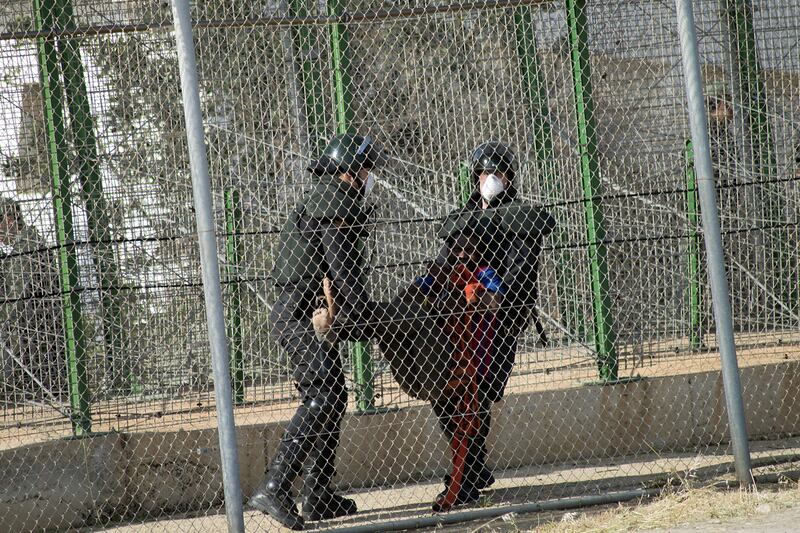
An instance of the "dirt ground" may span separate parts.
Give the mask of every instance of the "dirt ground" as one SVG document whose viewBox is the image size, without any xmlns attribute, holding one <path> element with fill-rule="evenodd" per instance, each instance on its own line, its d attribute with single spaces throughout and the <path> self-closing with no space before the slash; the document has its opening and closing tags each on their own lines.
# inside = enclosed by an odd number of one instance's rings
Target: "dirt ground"
<svg viewBox="0 0 800 533">
<path fill-rule="evenodd" d="M 473 509 L 497 507 L 586 494 L 596 494 L 640 488 L 656 488 L 654 498 L 615 505 L 582 508 L 568 511 L 520 514 L 419 530 L 431 533 L 509 533 L 522 532 L 553 533 L 560 532 L 577 533 L 631 531 L 685 532 L 690 531 L 800 531 L 800 438 L 752 443 L 752 457 L 757 484 L 755 491 L 723 490 L 720 485 L 737 486 L 730 470 L 730 456 L 722 449 L 708 449 L 705 455 L 672 454 L 665 456 L 638 457 L 632 461 L 615 460 L 616 467 L 609 469 L 609 463 L 579 467 L 561 467 L 560 471 L 533 469 L 498 472 L 498 482 Z M 432 516 L 429 506 L 441 485 L 434 481 L 394 487 L 366 489 L 347 493 L 357 501 L 360 511 L 355 517 L 310 525 L 309 530 L 330 531 L 353 526 L 369 527 L 395 520 Z M 222 509 L 212 509 L 202 515 L 174 516 L 156 521 L 115 526 L 107 529 L 121 533 L 180 532 L 225 532 L 227 528 Z M 245 511 L 246 531 L 285 531 L 272 520 L 257 512 Z M 644 476 L 636 475 L 644 471 L 661 474 Z M 678 469 L 676 465 L 692 464 L 690 468 Z M 83 533 L 105 530 L 93 527 Z M 776 456 L 783 459 L 775 465 Z M 570 480 L 559 484 L 558 479 Z"/>
<path fill-rule="evenodd" d="M 668 480 L 682 475 L 692 483 L 683 483 L 681 492 L 673 490 L 656 501 L 559 513 L 534 513 L 430 529 L 450 533 L 541 531 L 545 533 L 568 531 L 579 533 L 594 531 L 695 531 L 686 527 L 707 527 L 696 531 L 782 531 L 783 524 L 797 527 L 786 531 L 800 531 L 800 521 L 795 513 L 800 506 L 800 489 L 787 483 L 763 488 L 756 495 L 775 494 L 773 500 L 735 500 L 737 492 L 720 492 L 722 500 L 710 506 L 705 504 L 714 499 L 697 488 L 687 469 L 706 472 L 705 481 L 730 479 L 730 475 L 707 473 L 730 464 L 729 449 L 706 447 L 701 455 L 669 454 L 603 460 L 592 464 L 551 466 L 498 473 L 498 482 L 478 507 L 494 507 L 587 494 L 601 494 L 615 490 L 661 486 Z M 399 486 L 365 489 L 348 494 L 356 500 L 361 512 L 355 517 L 313 526 L 309 530 L 334 531 L 339 528 L 385 523 L 391 520 L 430 516 L 430 503 L 441 488 L 439 482 L 431 481 Z M 511 389 L 522 392 L 577 387 L 594 379 L 594 366 L 586 365 L 587 356 L 573 349 L 560 355 L 551 350 L 550 356 L 526 365 L 526 373 L 517 373 L 512 380 Z M 661 376 L 715 370 L 719 369 L 719 357 L 714 353 L 688 354 L 666 343 L 656 348 L 662 353 L 675 352 L 674 356 L 641 361 L 634 367 L 626 369 L 626 375 Z M 126 533 L 153 532 L 203 532 L 228 531 L 222 509 L 209 509 L 202 515 L 171 516 L 165 519 L 85 531 L 113 530 Z M 158 419 L 145 415 L 154 405 L 129 405 L 131 412 L 141 409 L 143 416 L 116 423 L 124 430 L 172 431 L 176 426 L 186 429 L 213 427 L 215 423 L 214 411 L 178 409 L 171 414 L 166 408 Z M 738 346 L 741 367 L 800 359 L 797 336 L 766 339 L 760 336 Z M 797 457 L 794 463 L 760 469 L 762 473 L 774 473 L 782 470 L 800 470 L 800 438 L 752 444 L 754 462 L 779 455 Z M 246 425 L 252 420 L 279 420 L 290 415 L 294 407 L 282 401 L 272 404 L 250 405 L 237 409 L 237 424 Z M 24 441 L 35 441 L 49 435 L 12 427 L 0 428 L 0 448 L 19 446 Z M 261 513 L 247 511 L 245 515 L 246 531 L 283 531 Z M 671 509 L 671 521 L 643 522 L 636 516 L 652 516 L 660 504 Z M 401 396 L 395 403 L 408 406 L 412 400 Z M 692 514 L 686 510 L 694 508 L 708 510 Z M 731 509 L 723 516 L 718 512 L 720 508 Z M 181 407 L 173 399 L 168 407 Z M 579 530 L 585 519 L 590 524 Z M 687 502 L 688 507 L 680 507 L 677 503 Z M 756 529 L 734 529 L 741 526 Z"/>
<path fill-rule="evenodd" d="M 609 507 L 591 508 L 568 512 L 505 516 L 490 520 L 480 521 L 423 531 L 445 533 L 503 533 L 520 532 L 553 533 L 643 532 L 652 533 L 721 533 L 726 532 L 751 533 L 794 533 L 800 531 L 800 490 L 795 482 L 790 484 L 764 486 L 753 492 L 704 488 L 694 489 L 681 488 L 650 501 Z"/>
</svg>

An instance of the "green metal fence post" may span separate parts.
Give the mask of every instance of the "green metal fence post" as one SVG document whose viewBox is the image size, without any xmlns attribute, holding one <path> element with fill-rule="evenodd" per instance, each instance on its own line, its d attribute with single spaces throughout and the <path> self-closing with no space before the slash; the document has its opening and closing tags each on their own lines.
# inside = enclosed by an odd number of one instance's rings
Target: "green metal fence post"
<svg viewBox="0 0 800 533">
<path fill-rule="evenodd" d="M 345 133 L 352 123 L 354 114 L 352 104 L 351 82 L 349 72 L 348 38 L 346 29 L 342 23 L 332 23 L 329 28 L 330 33 L 331 55 L 336 123 L 338 133 Z M 342 14 L 341 0 L 328 0 L 328 16 L 337 17 Z"/>
<path fill-rule="evenodd" d="M 62 89 L 58 64 L 57 42 L 51 37 L 37 37 L 37 48 L 42 90 L 44 114 L 48 143 L 49 164 L 52 182 L 53 204 L 56 227 L 56 236 L 59 247 L 59 259 L 63 314 L 72 428 L 75 436 L 85 436 L 91 432 L 91 418 L 84 331 L 79 289 L 78 262 L 76 256 L 69 176 L 69 166 L 66 147 Z M 34 0 L 34 14 L 37 31 L 55 28 L 56 15 L 53 3 L 46 0 Z"/>
<path fill-rule="evenodd" d="M 106 356 L 111 365 L 111 382 L 116 390 L 129 391 L 135 380 L 126 356 L 119 287 L 118 271 L 111 242 L 112 235 L 100 172 L 97 143 L 80 52 L 80 42 L 74 38 L 64 38 L 59 41 L 59 59 L 64 78 L 64 92 L 70 117 L 69 124 L 74 145 L 82 198 L 86 205 L 89 235 L 94 250 L 93 257 L 100 279 L 100 300 Z M 58 28 L 69 30 L 74 29 L 73 8 L 70 0 L 55 0 Z"/>
<path fill-rule="evenodd" d="M 692 141 L 687 139 L 685 149 L 685 160 L 686 194 L 688 225 L 688 248 L 689 284 L 688 297 L 690 324 L 689 333 L 689 340 L 690 348 L 695 350 L 702 347 L 701 283 L 700 260 L 701 235 L 698 229 L 700 225 L 698 197 Z"/>
<path fill-rule="evenodd" d="M 458 169 L 458 192 L 459 200 L 461 205 L 466 205 L 473 191 L 473 187 L 471 177 L 471 172 L 469 163 L 465 161 L 460 161 Z"/>
<path fill-rule="evenodd" d="M 535 30 L 531 6 L 521 6 L 514 9 L 514 24 L 518 63 L 532 121 L 533 138 L 537 161 L 537 166 L 547 201 L 553 204 L 559 202 L 556 192 L 558 188 L 553 150 L 552 134 L 550 125 L 548 100 L 536 49 Z M 580 323 L 581 315 L 577 311 L 577 295 L 574 291 L 577 284 L 567 273 L 568 257 L 562 246 L 555 254 L 556 270 L 556 292 L 563 323 L 569 329 L 573 327 L 576 332 L 584 330 Z M 563 223 L 556 227 L 554 238 L 557 243 L 563 244 L 567 241 Z"/>
<path fill-rule="evenodd" d="M 341 23 L 334 23 L 329 26 L 330 38 L 331 65 L 332 69 L 335 112 L 337 132 L 342 133 L 347 132 L 353 120 L 354 115 L 352 105 L 351 82 L 349 74 L 348 40 L 346 28 Z M 374 374 L 373 363 L 368 343 L 358 342 L 351 344 L 350 349 L 353 366 L 354 379 L 356 390 L 356 404 L 359 412 L 370 412 L 375 410 L 374 397 Z M 327 6 L 329 16 L 339 17 L 342 13 L 341 0 L 329 0 Z M 359 246 L 363 252 L 365 242 L 359 242 Z"/>
<path fill-rule="evenodd" d="M 244 369 L 242 343 L 240 265 L 243 252 L 238 233 L 241 227 L 242 215 L 241 201 L 239 191 L 235 188 L 231 187 L 226 189 L 224 194 L 226 231 L 226 280 L 230 296 L 227 317 L 227 335 L 230 343 L 231 369 L 232 387 L 235 405 L 240 405 L 244 403 Z"/>
<path fill-rule="evenodd" d="M 777 171 L 777 159 L 768 111 L 767 93 L 762 70 L 758 57 L 753 15 L 753 5 L 751 0 L 719 0 L 721 16 L 726 26 L 726 46 L 728 58 L 728 67 L 735 105 L 734 113 L 739 130 L 738 134 L 743 142 L 742 153 L 747 169 L 761 176 L 755 179 L 769 180 Z M 797 269 L 797 257 L 792 253 L 788 237 L 780 229 L 767 232 L 777 241 L 772 251 L 772 273 L 775 287 L 781 287 L 778 296 L 789 308 L 794 308 L 798 298 L 796 285 L 784 282 Z M 763 215 L 764 220 L 784 221 L 784 192 L 781 184 L 765 184 L 766 193 L 762 198 Z"/>
<path fill-rule="evenodd" d="M 606 237 L 601 199 L 602 189 L 599 172 L 595 122 L 593 112 L 589 50 L 587 41 L 586 16 L 586 0 L 566 0 L 566 7 L 578 134 L 581 172 L 589 253 L 594 322 L 594 342 L 598 356 L 599 378 L 604 381 L 616 381 L 618 376 L 618 361 L 615 343 L 615 334 L 611 309 L 612 305 L 610 297 L 606 246 L 604 242 Z"/>
<path fill-rule="evenodd" d="M 753 22 L 753 8 L 750 0 L 720 0 L 720 11 L 727 28 L 730 80 L 734 88 L 733 95 L 737 108 L 734 112 L 742 117 L 746 128 L 739 133 L 748 141 L 747 152 L 743 156 L 752 159 L 754 169 L 766 176 L 774 173 L 776 159 L 768 113 L 766 89 L 760 64 L 758 60 L 755 33 Z"/>
<path fill-rule="evenodd" d="M 301 88 L 303 95 L 304 109 L 310 150 L 316 155 L 324 149 L 326 142 L 326 118 L 325 101 L 323 95 L 324 82 L 320 66 L 314 62 L 315 55 L 320 55 L 313 45 L 316 40 L 311 38 L 315 27 L 300 25 L 291 27 L 295 50 L 299 55 L 299 73 L 301 80 Z M 290 16 L 301 18 L 309 16 L 305 0 L 292 0 L 289 5 Z"/>
</svg>

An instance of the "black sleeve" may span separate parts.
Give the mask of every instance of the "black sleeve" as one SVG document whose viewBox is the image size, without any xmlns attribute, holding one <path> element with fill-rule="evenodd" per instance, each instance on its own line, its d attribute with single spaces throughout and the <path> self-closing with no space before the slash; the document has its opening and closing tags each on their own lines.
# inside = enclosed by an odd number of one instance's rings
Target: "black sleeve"
<svg viewBox="0 0 800 533">
<path fill-rule="evenodd" d="M 447 282 L 447 278 L 453 267 L 453 257 L 452 257 L 449 243 L 446 240 L 441 246 L 437 255 L 429 268 L 428 272 L 433 278 L 433 289 L 435 293 L 441 291 L 443 287 Z"/>
<path fill-rule="evenodd" d="M 538 289 L 537 285 L 539 261 L 539 257 L 541 249 L 541 236 L 531 237 L 533 236 L 524 237 L 517 235 L 510 235 L 506 243 L 506 251 L 504 264 L 505 270 L 503 281 L 507 288 L 507 294 L 510 305 L 533 306 L 538 298 Z"/>
<path fill-rule="evenodd" d="M 326 265 L 326 275 L 332 282 L 337 313 L 332 325 L 340 340 L 349 341 L 368 340 L 371 335 L 367 328 L 367 323 L 372 304 L 365 288 L 361 260 L 359 236 L 361 232 L 345 222 L 314 219 L 309 224 L 318 240 Z"/>
</svg>

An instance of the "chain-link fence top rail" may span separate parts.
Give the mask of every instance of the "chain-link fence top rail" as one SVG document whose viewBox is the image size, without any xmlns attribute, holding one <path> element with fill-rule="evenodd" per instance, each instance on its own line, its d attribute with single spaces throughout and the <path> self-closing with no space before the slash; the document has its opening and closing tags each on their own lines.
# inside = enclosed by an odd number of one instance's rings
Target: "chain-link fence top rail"
<svg viewBox="0 0 800 533">
<path fill-rule="evenodd" d="M 544 348 L 533 326 L 521 340 L 507 395 L 568 388 L 602 378 L 669 375 L 717 368 L 673 3 L 668 1 L 558 2 L 339 2 L 199 0 L 193 3 L 196 47 L 223 276 L 238 420 L 242 425 L 289 418 L 296 402 L 290 363 L 271 337 L 269 315 L 276 297 L 271 277 L 284 223 L 317 179 L 304 169 L 334 132 L 347 129 L 372 136 L 388 155 L 371 198 L 376 206 L 363 252 L 367 290 L 373 299 L 387 302 L 425 270 L 442 243 L 436 230 L 445 216 L 464 202 L 463 162 L 479 142 L 499 138 L 516 151 L 516 187 L 523 202 L 544 205 L 558 224 L 542 245 L 537 312 L 551 342 Z M 213 399 L 177 62 L 168 1 L 35 0 L 5 2 L 0 9 L 1 194 L 18 204 L 22 220 L 2 237 L 2 448 L 91 431 L 205 427 L 214 420 Z M 771 362 L 797 352 L 771 347 L 796 343 L 799 317 L 797 232 L 800 84 L 800 8 L 790 0 L 746 2 L 706 0 L 696 5 L 723 232 L 742 365 Z M 350 350 L 343 361 L 357 409 L 416 405 L 396 384 L 379 350 Z"/>
</svg>

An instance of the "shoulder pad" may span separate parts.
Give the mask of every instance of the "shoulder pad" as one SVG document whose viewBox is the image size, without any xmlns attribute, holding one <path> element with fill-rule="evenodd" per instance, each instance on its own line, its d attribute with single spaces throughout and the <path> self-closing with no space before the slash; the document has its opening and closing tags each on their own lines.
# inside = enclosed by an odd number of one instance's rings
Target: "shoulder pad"
<svg viewBox="0 0 800 533">
<path fill-rule="evenodd" d="M 506 205 L 496 208 L 500 222 L 506 231 L 523 236 L 529 236 L 538 235 L 545 236 L 551 233 L 556 224 L 555 220 L 550 214 L 540 207 L 523 204 L 511 203 Z"/>
<path fill-rule="evenodd" d="M 356 221 L 362 219 L 366 214 L 361 197 L 353 187 L 335 178 L 324 177 L 322 182 L 316 185 L 306 198 L 304 205 L 304 214 L 313 218 L 326 219 L 338 219 L 348 221 Z"/>
</svg>

